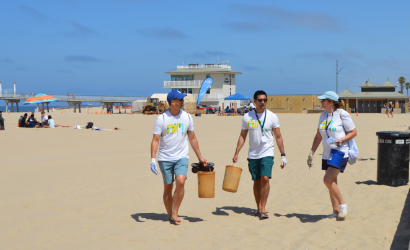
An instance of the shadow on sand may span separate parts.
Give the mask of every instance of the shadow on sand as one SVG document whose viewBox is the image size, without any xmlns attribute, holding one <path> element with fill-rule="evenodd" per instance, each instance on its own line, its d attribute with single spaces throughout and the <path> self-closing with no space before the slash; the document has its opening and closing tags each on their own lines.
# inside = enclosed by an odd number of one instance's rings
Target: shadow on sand
<svg viewBox="0 0 410 250">
<path fill-rule="evenodd" d="M 302 223 L 314 223 L 324 219 L 329 219 L 328 216 L 330 215 L 318 215 L 300 214 L 296 213 L 283 215 L 275 213 L 273 214 L 277 217 L 279 217 L 284 216 L 288 218 L 292 218 L 295 217 L 299 219 Z M 330 218 L 333 219 L 337 219 L 335 218 Z"/>
<path fill-rule="evenodd" d="M 161 214 L 157 213 L 139 213 L 131 215 L 132 218 L 138 222 L 144 222 L 146 221 L 142 221 L 141 218 L 158 221 L 169 222 L 168 215 L 164 213 Z M 190 222 L 197 222 L 204 221 L 203 219 L 195 217 L 191 217 L 182 215 L 178 215 L 178 217 L 182 220 L 186 220 Z"/>
<path fill-rule="evenodd" d="M 410 189 L 404 205 L 404 206 L 399 223 L 390 248 L 392 250 L 396 250 L 401 249 L 405 250 L 409 249 L 410 235 Z"/>
<path fill-rule="evenodd" d="M 212 214 L 222 216 L 229 216 L 229 214 L 222 210 L 231 211 L 232 211 L 238 214 L 244 214 L 250 216 L 254 216 L 256 212 L 256 209 L 247 208 L 245 207 L 229 206 L 226 206 L 222 207 L 217 207 L 215 212 L 212 212 Z"/>
<path fill-rule="evenodd" d="M 369 180 L 365 181 L 360 181 L 354 182 L 359 185 L 361 184 L 372 185 L 378 185 L 378 182 L 372 180 Z"/>
</svg>

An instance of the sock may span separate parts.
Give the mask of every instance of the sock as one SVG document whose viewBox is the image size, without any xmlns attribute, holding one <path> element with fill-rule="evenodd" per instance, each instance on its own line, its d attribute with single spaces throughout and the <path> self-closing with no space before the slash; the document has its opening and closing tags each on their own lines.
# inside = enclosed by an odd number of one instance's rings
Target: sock
<svg viewBox="0 0 410 250">
<path fill-rule="evenodd" d="M 345 207 L 348 205 L 345 204 L 343 204 L 339 206 Z"/>
<path fill-rule="evenodd" d="M 334 213 L 333 214 L 334 217 L 338 217 L 338 215 Z"/>
</svg>

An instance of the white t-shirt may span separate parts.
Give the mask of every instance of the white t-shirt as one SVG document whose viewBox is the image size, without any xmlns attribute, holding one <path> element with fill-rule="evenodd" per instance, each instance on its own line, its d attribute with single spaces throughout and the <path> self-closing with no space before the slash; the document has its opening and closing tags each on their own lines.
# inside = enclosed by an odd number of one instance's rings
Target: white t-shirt
<svg viewBox="0 0 410 250">
<path fill-rule="evenodd" d="M 158 155 L 158 161 L 176 161 L 182 158 L 189 158 L 188 153 L 187 131 L 194 131 L 194 127 L 193 120 L 190 114 L 189 114 L 184 111 L 180 110 L 180 112 L 177 116 L 173 116 L 168 110 L 157 118 L 156 121 L 153 132 L 153 134 L 160 134 L 161 137 Z"/>
<path fill-rule="evenodd" d="M 42 116 L 42 122 L 44 122 L 48 120 L 48 118 L 45 114 L 45 116 Z"/>
<path fill-rule="evenodd" d="M 244 114 L 242 125 L 242 130 L 248 130 L 249 138 L 249 146 L 248 159 L 258 159 L 269 156 L 274 156 L 274 138 L 272 130 L 274 128 L 279 128 L 280 126 L 278 118 L 275 114 L 268 110 L 265 110 L 265 112 L 261 114 L 258 114 L 259 120 L 263 126 L 264 132 L 264 137 L 267 137 L 265 142 L 262 141 L 262 134 L 261 127 L 256 116 L 256 110 Z M 264 121 L 265 117 L 265 113 L 266 111 L 266 121 Z"/>
<path fill-rule="evenodd" d="M 331 114 L 326 111 L 323 112 L 320 117 L 319 122 L 318 128 L 320 133 L 322 137 L 323 149 L 323 154 L 322 159 L 326 160 L 329 159 L 329 155 L 331 149 L 327 141 L 329 137 L 332 137 L 335 141 L 342 138 L 346 135 L 346 132 L 352 131 L 355 127 L 353 122 L 349 113 L 342 109 L 338 109 Z M 349 141 L 344 141 L 341 146 L 336 148 L 336 149 L 345 153 L 344 159 L 348 157 L 349 145 Z M 326 126 L 329 124 L 328 128 L 326 134 Z"/>
</svg>

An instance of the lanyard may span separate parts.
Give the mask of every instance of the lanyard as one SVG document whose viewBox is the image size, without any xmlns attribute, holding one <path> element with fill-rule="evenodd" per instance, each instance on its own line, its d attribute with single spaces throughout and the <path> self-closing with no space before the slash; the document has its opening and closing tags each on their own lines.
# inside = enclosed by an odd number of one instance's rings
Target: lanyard
<svg viewBox="0 0 410 250">
<path fill-rule="evenodd" d="M 325 131 L 329 139 L 328 130 L 328 129 L 333 119 L 333 116 L 334 112 L 332 113 L 332 117 L 331 122 L 330 120 L 328 124 L 327 122 L 328 120 L 328 116 L 326 119 L 326 124 Z"/>
<path fill-rule="evenodd" d="M 266 119 L 266 115 L 267 111 L 265 109 L 265 115 L 264 120 L 262 125 L 258 117 L 256 110 L 255 109 L 255 114 L 260 125 L 262 133 L 262 136 L 264 136 L 264 128 L 263 130 L 265 123 Z"/>
</svg>

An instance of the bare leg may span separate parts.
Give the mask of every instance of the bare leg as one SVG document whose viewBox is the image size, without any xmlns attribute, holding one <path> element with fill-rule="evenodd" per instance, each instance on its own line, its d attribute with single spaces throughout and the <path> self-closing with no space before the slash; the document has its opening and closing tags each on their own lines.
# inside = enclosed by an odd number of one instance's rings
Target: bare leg
<svg viewBox="0 0 410 250">
<path fill-rule="evenodd" d="M 260 208 L 261 214 L 267 213 L 266 212 L 266 208 L 265 208 L 267 201 L 270 189 L 269 181 L 269 177 L 265 176 L 262 176 L 261 179 L 261 183 L 260 204 Z"/>
<path fill-rule="evenodd" d="M 261 207 L 260 205 L 261 197 L 261 179 L 259 179 L 254 181 L 254 188 L 253 186 L 254 195 L 258 211 L 260 211 Z"/>
<path fill-rule="evenodd" d="M 338 173 L 339 175 L 340 170 L 335 168 L 329 167 L 325 174 L 324 179 L 324 183 L 329 190 L 329 191 L 331 195 L 331 200 L 334 199 L 341 205 L 345 203 L 343 199 L 340 191 L 336 181 L 337 177 Z M 333 201 L 332 202 L 333 209 L 335 209 Z"/>
<path fill-rule="evenodd" d="M 329 192 L 330 198 L 332 205 L 333 209 L 333 213 L 338 214 L 339 214 L 339 205 L 340 205 L 336 198 L 335 199 L 335 195 L 334 197 L 330 191 Z M 337 186 L 337 176 L 336 179 L 335 178 L 334 182 Z"/>
<path fill-rule="evenodd" d="M 175 221 L 176 222 L 181 222 L 181 221 L 178 217 L 178 211 L 184 196 L 184 186 L 186 178 L 184 175 L 178 175 L 176 178 L 176 187 L 173 198 L 174 202 L 171 220 Z"/>
<path fill-rule="evenodd" d="M 172 193 L 173 187 L 173 183 L 166 185 L 165 183 L 164 186 L 164 190 L 163 199 L 165 207 L 166 208 L 169 219 L 171 219 L 172 215 L 172 210 L 173 200 Z"/>
</svg>

